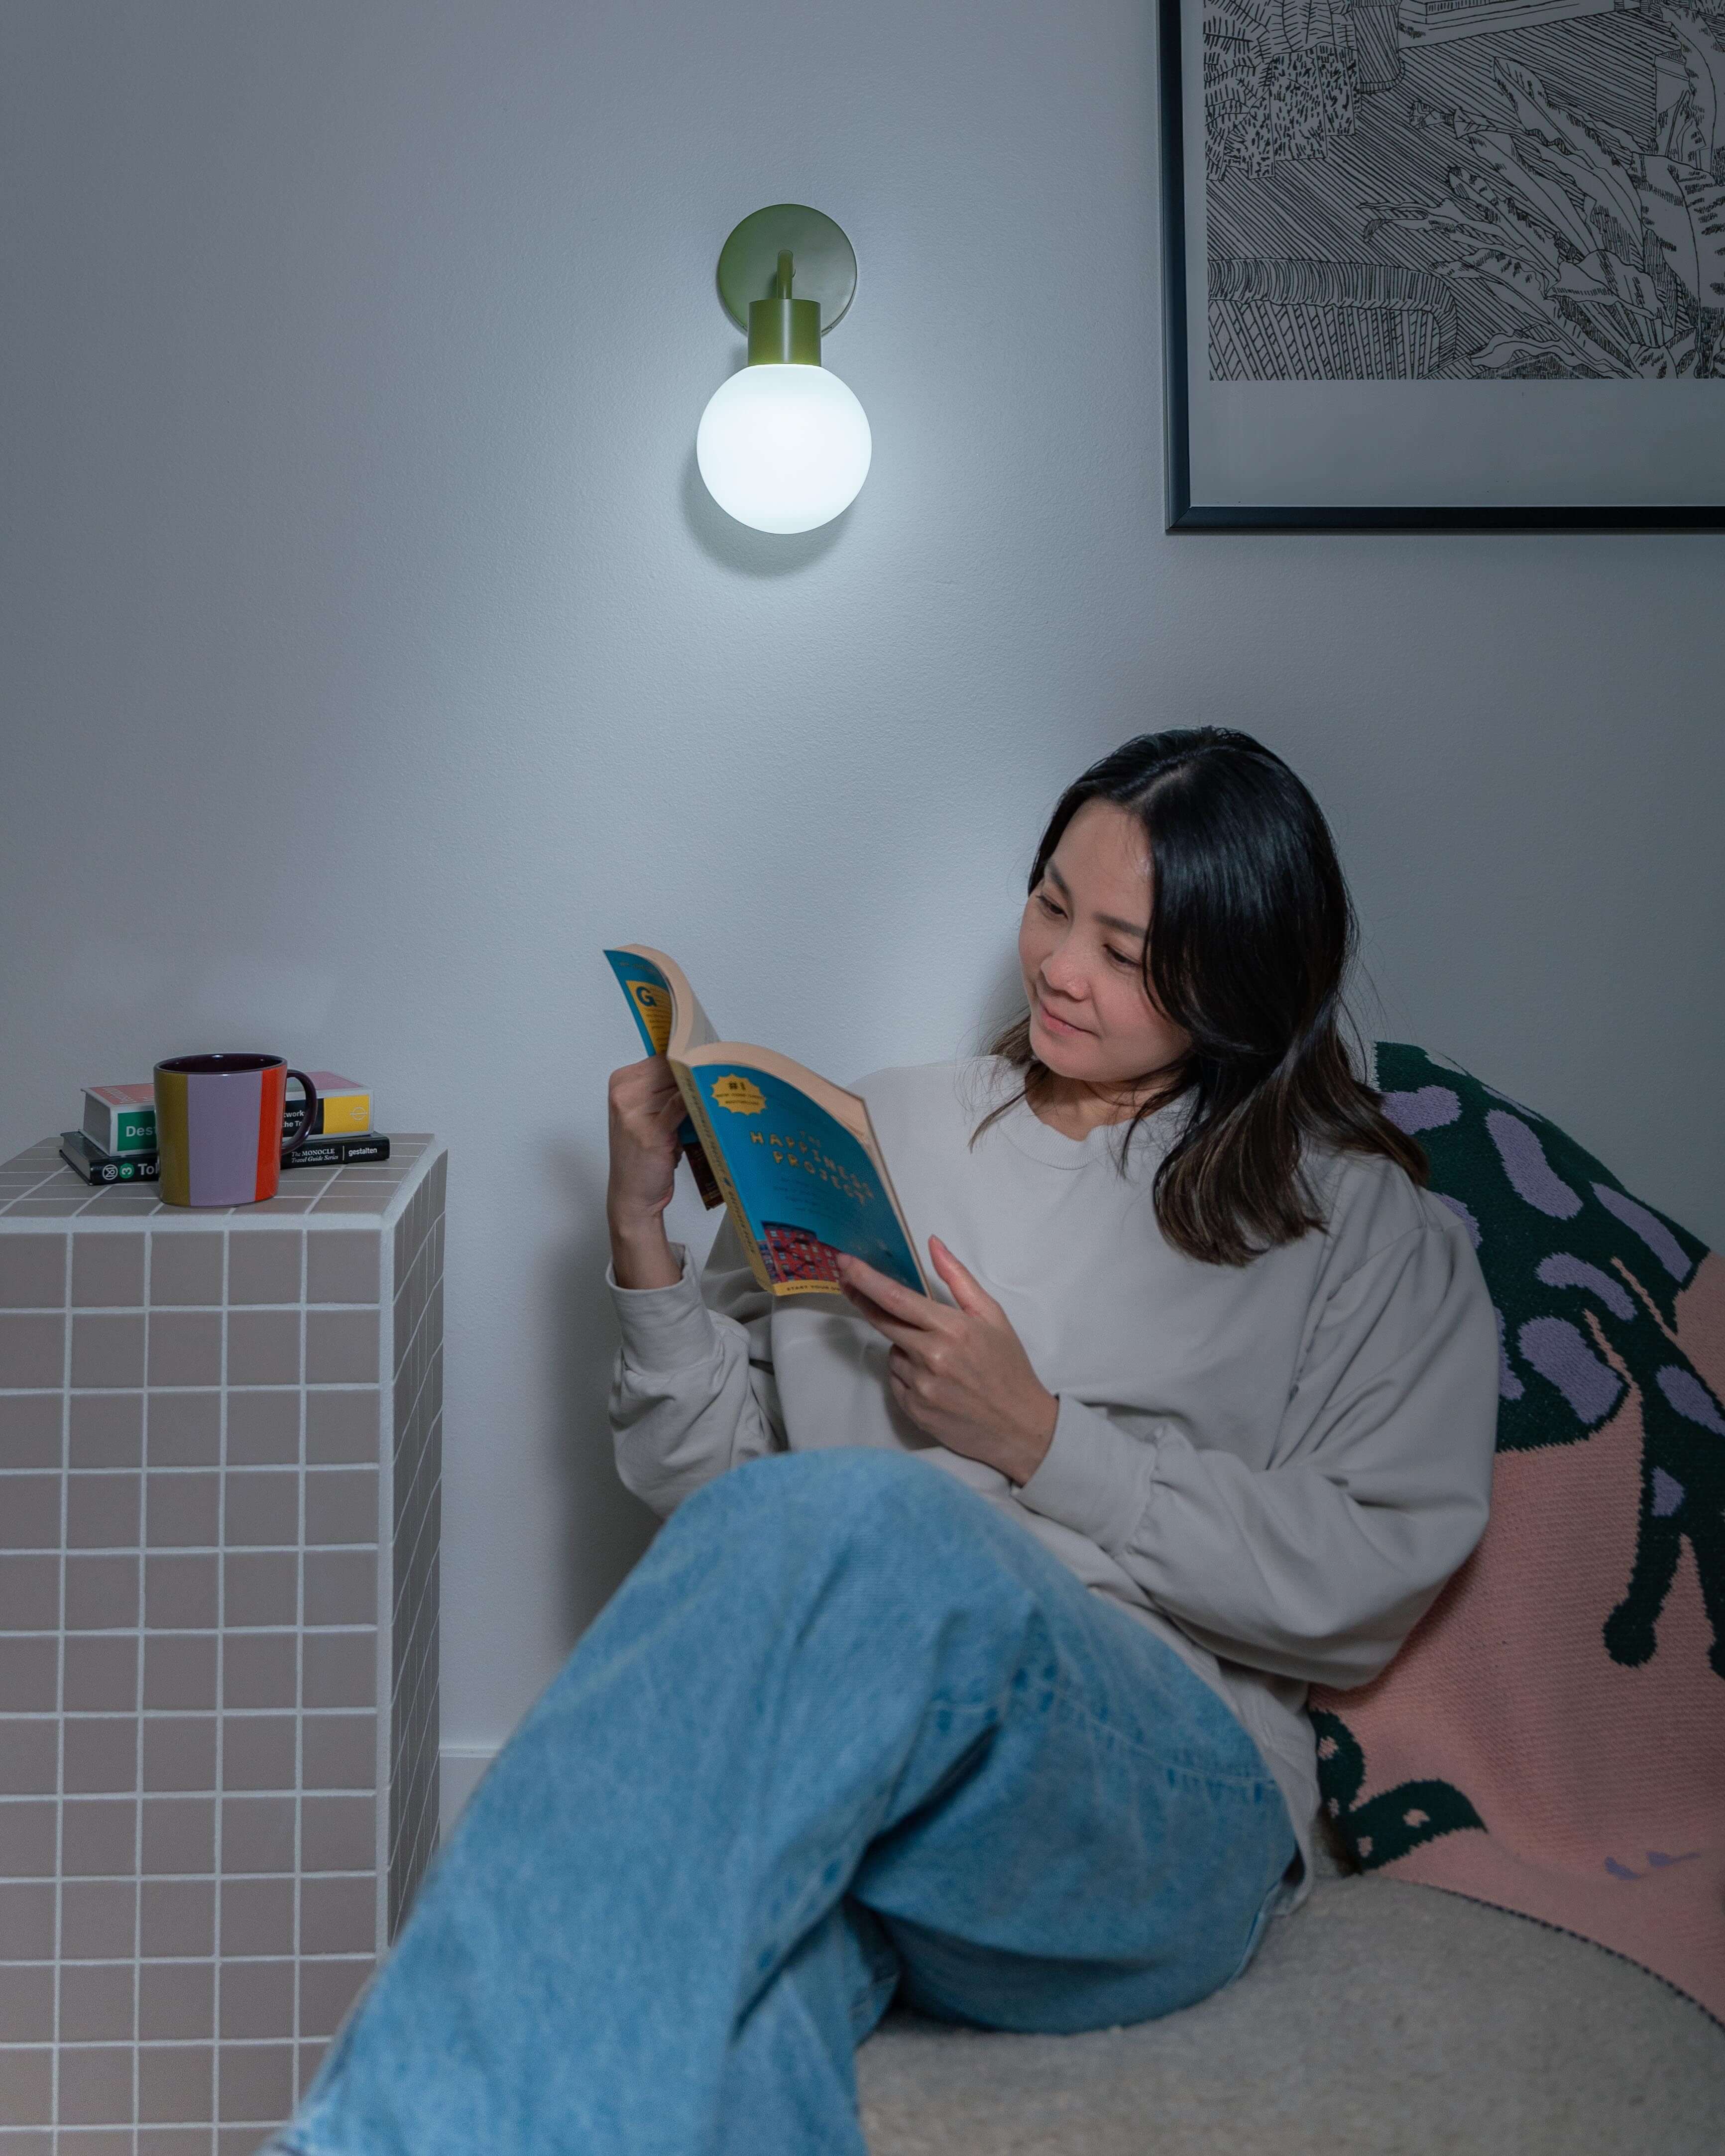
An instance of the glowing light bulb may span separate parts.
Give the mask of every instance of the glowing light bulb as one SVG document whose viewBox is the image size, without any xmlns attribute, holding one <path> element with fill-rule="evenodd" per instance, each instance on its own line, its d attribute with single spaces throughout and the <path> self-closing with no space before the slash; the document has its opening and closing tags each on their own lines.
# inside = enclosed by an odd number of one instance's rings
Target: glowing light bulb
<svg viewBox="0 0 1725 2156">
<path fill-rule="evenodd" d="M 757 363 L 744 367 L 722 384 L 706 405 L 697 432 L 696 459 L 704 481 L 720 506 L 738 521 L 764 532 L 789 534 L 818 528 L 841 513 L 857 495 L 869 471 L 872 446 L 869 424 L 860 402 L 846 384 L 819 364 Z"/>
</svg>

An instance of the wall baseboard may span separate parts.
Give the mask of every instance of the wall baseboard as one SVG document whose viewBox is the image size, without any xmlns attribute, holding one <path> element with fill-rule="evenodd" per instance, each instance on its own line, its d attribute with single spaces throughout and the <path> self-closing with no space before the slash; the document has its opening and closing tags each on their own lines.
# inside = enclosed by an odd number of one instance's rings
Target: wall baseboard
<svg viewBox="0 0 1725 2156">
<path fill-rule="evenodd" d="M 446 1838 L 480 1779 L 495 1757 L 497 1747 L 453 1744 L 441 1747 L 439 1755 L 440 1833 Z"/>
</svg>

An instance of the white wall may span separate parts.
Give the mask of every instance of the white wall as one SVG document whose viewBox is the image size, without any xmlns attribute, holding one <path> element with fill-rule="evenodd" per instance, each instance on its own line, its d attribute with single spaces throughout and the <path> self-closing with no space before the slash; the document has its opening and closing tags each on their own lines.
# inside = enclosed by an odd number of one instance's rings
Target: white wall
<svg viewBox="0 0 1725 2156">
<path fill-rule="evenodd" d="M 963 1050 L 1004 979 L 1028 852 L 1059 786 L 1126 733 L 1176 721 L 1244 723 L 1291 757 L 1332 813 L 1363 907 L 1385 1030 L 1440 1046 L 1563 1120 L 1652 1203 L 1725 1237 L 1719 1089 L 1723 542 L 1717 537 L 1196 538 L 1162 535 L 1151 0 L 732 0 L 729 6 L 557 0 L 16 0 L 0 15 L 4 490 L 0 492 L 0 1149 L 9 1152 L 71 1120 L 78 1089 L 193 1048 L 267 1045 L 374 1081 L 386 1123 L 450 1139 L 444 1735 L 478 1748 L 501 1738 L 643 1545 L 648 1522 L 613 1476 L 602 1404 L 612 1337 L 602 1284 L 604 1074 L 635 1051 L 600 942 L 641 938 L 675 950 L 721 1024 L 842 1075 Z M 823 534 L 773 542 L 727 524 L 693 474 L 695 421 L 739 349 L 712 293 L 717 248 L 738 217 L 786 198 L 825 208 L 854 238 L 861 286 L 827 354 L 871 415 L 876 462 L 856 508 Z"/>
</svg>

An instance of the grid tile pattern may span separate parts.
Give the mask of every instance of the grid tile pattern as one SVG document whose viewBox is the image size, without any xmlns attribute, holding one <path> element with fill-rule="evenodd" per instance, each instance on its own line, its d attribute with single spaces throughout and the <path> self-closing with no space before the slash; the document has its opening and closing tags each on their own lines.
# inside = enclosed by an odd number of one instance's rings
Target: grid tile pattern
<svg viewBox="0 0 1725 2156">
<path fill-rule="evenodd" d="M 442 1291 L 445 1156 L 439 1156 L 394 1229 L 393 1574 L 388 1926 L 392 1937 L 404 1916 L 435 1846 L 438 1831 L 439 1607 L 442 1375 Z"/>
<path fill-rule="evenodd" d="M 128 1221 L 136 1217 L 186 1223 L 191 1215 L 158 1199 L 151 1183 L 90 1186 L 59 1158 L 57 1141 L 50 1138 L 0 1164 L 0 1222 L 79 1219 L 80 1224 Z M 424 1170 L 427 1153 L 437 1151 L 435 1141 L 426 1134 L 391 1135 L 392 1159 L 343 1168 L 300 1168 L 285 1171 L 277 1198 L 239 1207 L 198 1209 L 196 1221 L 244 1224 L 249 1235 L 275 1218 L 309 1215 L 320 1219 L 342 1213 L 377 1218 L 390 1193 L 405 1179 Z M 0 1291 L 0 1307 L 13 1308 L 8 1291 Z"/>
<path fill-rule="evenodd" d="M 294 1173 L 287 1196 L 265 1205 L 188 1213 L 136 1188 L 84 1186 L 45 1144 L 0 1166 L 0 2155 L 241 2156 L 288 2114 L 408 1904 L 436 1841 L 437 1602 L 444 1153 L 429 1137 L 399 1137 L 391 1163 Z"/>
</svg>

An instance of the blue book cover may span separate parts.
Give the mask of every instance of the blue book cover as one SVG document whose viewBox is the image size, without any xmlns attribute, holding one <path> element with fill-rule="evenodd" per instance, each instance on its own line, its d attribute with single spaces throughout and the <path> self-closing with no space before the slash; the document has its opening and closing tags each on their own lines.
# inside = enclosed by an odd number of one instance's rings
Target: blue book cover
<svg viewBox="0 0 1725 2156">
<path fill-rule="evenodd" d="M 647 1054 L 664 1055 L 668 1052 L 676 1004 L 674 984 L 662 966 L 640 946 L 607 949 L 604 954 L 626 996 Z M 693 1122 L 685 1116 L 677 1135 L 706 1207 L 711 1210 L 725 1202 L 722 1190 L 704 1151 Z M 689 998 L 700 1024 L 695 1029 L 706 1040 L 711 1039 L 711 1029 L 699 1006 Z"/>
<path fill-rule="evenodd" d="M 603 952 L 624 993 L 647 1054 L 664 1055 L 669 1047 L 674 1004 L 672 985 L 662 968 L 639 949 L 609 947 Z"/>
<path fill-rule="evenodd" d="M 691 1130 L 716 1173 L 736 1229 L 757 1279 L 776 1296 L 838 1291 L 837 1258 L 841 1252 L 855 1256 L 915 1291 L 929 1291 L 862 1099 L 773 1051 L 718 1040 L 682 973 L 665 955 L 639 946 L 606 951 L 649 1052 L 666 1055 L 691 1112 Z"/>
<path fill-rule="evenodd" d="M 774 1072 L 737 1056 L 690 1067 L 755 1244 L 777 1293 L 836 1289 L 839 1253 L 853 1255 L 914 1290 L 924 1287 L 914 1252 L 883 1177 L 858 1137 L 802 1089 Z"/>
</svg>

